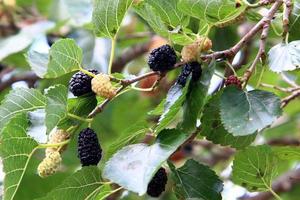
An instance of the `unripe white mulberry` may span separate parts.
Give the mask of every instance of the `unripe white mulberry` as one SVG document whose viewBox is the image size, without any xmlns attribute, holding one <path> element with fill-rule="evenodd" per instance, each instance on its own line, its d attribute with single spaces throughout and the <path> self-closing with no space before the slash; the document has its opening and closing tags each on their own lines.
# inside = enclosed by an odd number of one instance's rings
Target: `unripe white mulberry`
<svg viewBox="0 0 300 200">
<path fill-rule="evenodd" d="M 63 142 L 70 138 L 70 134 L 66 132 L 66 131 L 62 129 L 59 129 L 54 132 L 52 132 L 49 136 L 48 144 L 54 144 Z M 50 147 L 46 148 L 45 152 L 46 156 L 47 157 L 51 152 L 58 151 L 58 148 L 60 153 L 64 151 L 67 145 L 62 146 L 64 147 L 58 146 L 60 147 Z"/>
<path fill-rule="evenodd" d="M 184 46 L 181 52 L 182 60 L 185 62 L 190 62 L 197 61 L 198 55 L 200 52 L 204 52 L 210 50 L 212 47 L 212 43 L 210 39 L 206 37 L 199 37 L 198 39 L 191 44 Z"/>
<path fill-rule="evenodd" d="M 58 151 L 54 151 L 54 152 L 49 153 L 49 155 L 43 159 L 43 160 L 39 165 L 37 169 L 39 176 L 45 178 L 43 177 L 47 177 L 51 175 L 52 175 L 57 172 L 57 170 L 59 167 L 62 160 L 59 152 Z"/>
<path fill-rule="evenodd" d="M 92 88 L 93 92 L 97 94 L 99 96 L 110 99 L 114 97 L 116 94 L 116 88 L 112 85 L 110 81 L 110 77 L 107 75 L 102 73 L 97 75 L 92 79 Z"/>
</svg>

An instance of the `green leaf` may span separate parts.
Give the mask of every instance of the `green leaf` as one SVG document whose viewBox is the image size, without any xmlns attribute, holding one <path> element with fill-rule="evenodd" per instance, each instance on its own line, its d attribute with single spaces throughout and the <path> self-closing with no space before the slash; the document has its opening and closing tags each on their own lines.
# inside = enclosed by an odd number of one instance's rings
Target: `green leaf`
<svg viewBox="0 0 300 200">
<path fill-rule="evenodd" d="M 46 120 L 47 133 L 49 133 L 61 120 L 67 116 L 67 100 L 68 88 L 63 85 L 54 85 L 56 86 L 52 86 L 46 91 L 45 95 L 47 98 L 47 102 L 45 110 L 46 112 L 46 117 L 45 122 Z"/>
<path fill-rule="evenodd" d="M 183 24 L 178 24 L 175 26 L 173 21 L 170 25 L 168 22 L 171 21 L 168 17 L 170 15 L 174 15 L 179 11 L 177 10 L 168 10 L 164 12 L 161 12 L 162 9 L 165 10 L 167 9 L 165 8 L 160 7 L 164 4 L 168 4 L 168 1 L 163 1 L 161 0 L 158 2 L 151 1 L 149 0 L 148 3 L 144 2 L 142 2 L 135 6 L 135 12 L 143 18 L 155 32 L 164 37 L 168 37 L 171 38 L 172 42 L 177 43 L 175 44 L 186 45 L 192 43 L 196 37 L 194 33 L 193 35 L 193 32 L 187 28 L 181 25 L 185 25 L 185 21 Z M 176 16 L 177 19 L 180 19 L 188 22 L 188 20 L 184 20 L 181 15 L 180 16 Z M 172 9 L 177 5 L 168 5 L 168 7 L 172 7 Z M 151 4 L 155 5 L 154 6 L 154 7 L 150 5 Z"/>
<path fill-rule="evenodd" d="M 160 105 L 157 105 L 155 109 L 151 111 L 148 112 L 148 115 L 158 116 L 163 114 L 164 110 L 164 105 L 166 101 L 166 99 L 164 99 L 158 104 Z"/>
<path fill-rule="evenodd" d="M 103 177 L 108 179 L 113 182 L 116 183 L 124 188 L 142 195 L 146 193 L 147 187 L 148 184 L 155 173 L 160 167 L 165 160 L 186 140 L 188 136 L 179 131 L 175 129 L 171 129 L 167 130 L 163 130 L 158 136 L 156 142 L 152 145 L 148 145 L 143 143 L 130 145 L 125 147 L 116 153 L 106 164 L 103 173 Z M 135 178 L 128 178 L 133 177 Z"/>
<path fill-rule="evenodd" d="M 215 68 L 215 61 L 212 61 L 209 66 L 204 67 L 202 74 L 200 78 L 197 82 L 191 81 L 190 82 L 184 106 L 184 110 L 182 126 L 183 130 L 187 132 L 191 132 L 195 130 L 196 129 L 196 125 L 199 114 L 201 111 L 206 100 L 208 90 Z"/>
<path fill-rule="evenodd" d="M 161 19 L 154 11 L 154 10 L 151 5 L 150 5 L 146 3 L 142 2 L 135 6 L 135 12 L 143 18 L 150 26 L 155 32 L 162 36 L 167 37 L 168 35 L 168 29 L 164 23 Z"/>
<path fill-rule="evenodd" d="M 247 188 L 250 191 L 264 191 L 268 190 L 271 186 L 272 181 L 275 176 L 277 172 L 277 167 L 278 163 L 276 157 L 269 146 L 265 145 L 260 146 L 251 146 L 244 150 L 240 151 L 236 154 L 234 159 L 233 164 L 232 178 L 233 182 Z"/>
<path fill-rule="evenodd" d="M 99 169 L 95 166 L 92 166 L 88 167 L 84 167 L 64 180 L 62 184 L 57 186 L 56 188 L 49 193 L 48 193 L 46 197 L 38 199 L 41 200 L 84 200 L 82 199 L 89 200 L 94 200 L 98 193 L 103 189 L 107 190 L 102 183 L 101 174 Z"/>
<path fill-rule="evenodd" d="M 235 0 L 227 0 L 223 1 L 217 0 L 201 0 L 203 1 L 195 0 L 179 0 L 178 7 L 178 9 L 185 13 L 187 15 L 192 16 L 198 19 L 206 21 L 208 24 L 218 26 L 223 26 L 227 24 L 227 23 L 234 22 L 235 19 L 240 16 L 244 13 L 247 7 L 245 4 L 244 4 L 238 8 L 236 8 L 236 4 Z"/>
<path fill-rule="evenodd" d="M 46 100 L 44 96 L 37 90 L 33 89 L 22 88 L 18 88 L 14 90 L 11 90 L 10 92 L 5 98 L 2 102 L 1 106 L 0 107 L 0 131 L 6 123 L 14 116 L 17 114 L 44 108 L 46 104 Z"/>
<path fill-rule="evenodd" d="M 103 185 L 102 187 L 101 185 L 100 193 L 98 193 L 98 194 L 95 198 L 95 200 L 106 200 L 107 198 L 108 197 L 116 191 L 114 189 L 113 191 L 109 185 Z"/>
<path fill-rule="evenodd" d="M 269 54 L 268 52 L 269 60 L 269 65 L 271 70 L 275 72 L 290 71 L 297 69 L 300 67 L 300 41 L 298 40 L 287 44 L 283 43 L 278 44 L 270 49 Z"/>
<path fill-rule="evenodd" d="M 221 192 L 223 189 L 223 184 L 215 172 L 211 170 L 208 166 L 203 165 L 199 163 L 194 160 L 189 160 L 181 167 L 175 170 L 175 166 L 169 162 L 169 165 L 172 172 L 172 177 L 176 184 L 176 191 L 177 195 L 184 197 L 184 199 L 188 199 L 215 200 L 222 200 Z"/>
<path fill-rule="evenodd" d="M 46 36 L 42 36 L 34 40 L 33 44 L 30 47 L 26 55 L 26 59 L 29 64 L 31 68 L 38 76 L 42 78 L 46 74 L 47 70 L 47 67 L 49 59 L 49 50 L 50 48 L 48 44 Z"/>
<path fill-rule="evenodd" d="M 270 92 L 259 90 L 253 90 L 249 92 L 240 89 L 234 86 L 229 86 L 231 87 L 226 87 L 221 97 L 220 110 L 221 108 L 221 119 L 224 126 L 227 131 L 235 136 L 243 136 L 255 133 L 270 125 L 281 115 L 280 100 L 277 96 Z"/>
<path fill-rule="evenodd" d="M 290 17 L 289 18 L 290 22 L 289 23 L 289 38 L 291 41 L 295 40 L 299 40 L 300 38 L 299 32 L 300 20 L 300 2 L 299 0 L 295 0 L 294 2 L 293 0 L 293 9 Z"/>
<path fill-rule="evenodd" d="M 189 18 L 180 11 L 178 10 L 177 6 L 178 0 L 167 0 L 169 1 L 161 0 L 154 0 L 156 1 L 150 0 L 145 0 L 145 2 L 152 6 L 152 7 L 157 15 L 160 16 L 161 20 L 168 26 L 170 26 L 174 28 L 178 26 L 184 26 L 188 25 Z"/>
<path fill-rule="evenodd" d="M 184 88 L 180 85 L 176 83 L 169 89 L 167 96 L 166 101 L 164 105 L 164 112 L 161 116 L 159 120 L 158 126 L 155 128 L 156 132 L 159 132 L 169 125 L 170 121 L 171 123 L 172 121 L 180 109 L 185 99 L 187 91 L 188 86 L 185 86 Z"/>
<path fill-rule="evenodd" d="M 77 45 L 73 39 L 60 39 L 52 45 L 49 54 L 49 60 L 47 72 L 45 75 L 45 78 L 56 78 L 58 77 L 66 74 L 73 71 L 79 70 L 81 65 L 82 59 L 82 51 Z"/>
<path fill-rule="evenodd" d="M 250 145 L 255 139 L 256 138 L 256 134 L 254 134 L 246 136 L 234 136 L 230 133 L 228 133 L 221 122 L 220 115 L 220 98 L 222 94 L 223 91 L 220 91 L 210 99 L 210 100 L 205 106 L 201 120 L 201 127 L 202 125 L 201 135 L 205 136 L 207 140 L 209 140 L 216 144 L 220 144 L 224 146 L 228 145 L 235 148 L 240 149 Z"/>
<path fill-rule="evenodd" d="M 93 12 L 93 19 L 94 29 L 97 36 L 101 37 L 105 37 L 114 38 L 118 31 L 125 15 L 127 11 L 130 7 L 133 1 L 134 0 L 96 0 L 95 5 Z"/>
<path fill-rule="evenodd" d="M 296 146 L 286 146 L 282 147 L 272 147 L 272 150 L 277 157 L 282 160 L 295 161 L 299 161 L 300 159 L 300 148 Z"/>
<path fill-rule="evenodd" d="M 38 143 L 26 134 L 26 130 L 28 127 L 28 123 L 26 115 L 24 113 L 15 116 L 7 125 L 2 131 L 1 140 L 0 150 L 4 168 L 5 175 L 4 184 L 4 200 L 9 200 L 13 199 L 18 191 L 24 175 L 27 169 L 28 164 L 32 156 L 38 145 Z"/>
<path fill-rule="evenodd" d="M 117 139 L 110 147 L 108 151 L 105 155 L 108 159 L 110 157 L 119 150 L 125 146 L 128 145 L 138 142 L 139 140 L 143 138 L 149 129 L 146 122 L 145 121 L 141 121 L 131 126 L 127 129 L 121 134 L 121 137 L 117 138 Z"/>
</svg>

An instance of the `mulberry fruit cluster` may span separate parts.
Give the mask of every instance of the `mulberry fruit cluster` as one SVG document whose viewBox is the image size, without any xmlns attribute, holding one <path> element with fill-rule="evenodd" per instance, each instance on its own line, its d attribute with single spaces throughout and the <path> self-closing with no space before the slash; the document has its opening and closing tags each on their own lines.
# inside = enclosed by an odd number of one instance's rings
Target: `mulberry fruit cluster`
<svg viewBox="0 0 300 200">
<path fill-rule="evenodd" d="M 150 182 L 149 182 L 147 190 L 147 194 L 152 197 L 159 197 L 165 190 L 166 185 L 168 180 L 166 170 L 164 168 L 160 168 L 156 173 Z"/>
<path fill-rule="evenodd" d="M 101 74 L 96 75 L 92 80 L 92 91 L 98 95 L 99 96 L 110 99 L 114 97 L 116 94 L 116 89 L 112 84 L 110 81 L 110 77 L 108 75 L 100 73 Z"/>
<path fill-rule="evenodd" d="M 88 128 L 86 128 L 79 133 L 78 140 L 78 156 L 83 167 L 84 166 L 97 165 L 101 159 L 102 155 L 102 150 L 98 141 L 98 139 L 96 134 L 92 129 Z"/>
<path fill-rule="evenodd" d="M 233 75 L 230 75 L 225 81 L 225 86 L 234 85 L 241 89 L 242 88 L 242 84 L 241 81 L 238 79 L 239 78 Z"/>
<path fill-rule="evenodd" d="M 152 51 L 149 56 L 148 63 L 149 67 L 154 71 L 159 71 L 163 72 L 172 69 L 176 63 L 176 58 L 177 60 L 176 54 L 173 48 L 169 45 L 164 45 L 152 50 Z"/>
<path fill-rule="evenodd" d="M 66 141 L 70 136 L 70 134 L 66 132 L 66 131 L 62 129 L 59 129 L 54 132 L 53 132 L 49 135 L 48 144 L 52 144 L 59 143 Z M 65 150 L 66 146 L 65 144 L 63 147 L 50 147 L 46 148 L 45 152 L 46 156 L 46 157 L 50 154 L 55 151 L 59 151 L 60 153 Z"/>
<path fill-rule="evenodd" d="M 185 86 L 188 77 L 192 72 L 192 81 L 198 81 L 201 76 L 202 72 L 201 65 L 197 62 L 192 62 L 185 64 L 183 68 L 182 67 L 182 71 L 177 80 L 177 84 L 180 84 L 181 86 Z"/>
<path fill-rule="evenodd" d="M 58 151 L 54 151 L 50 153 L 43 159 L 43 160 L 39 165 L 37 170 L 40 177 L 47 177 L 56 173 L 59 167 L 62 160 L 59 152 Z"/>
<path fill-rule="evenodd" d="M 69 85 L 69 89 L 74 95 L 75 96 L 81 96 L 88 93 L 92 92 L 91 85 L 91 83 L 92 77 L 80 71 L 76 73 L 75 73 L 70 80 Z M 96 75 L 99 72 L 96 70 L 90 70 L 88 71 Z"/>
</svg>

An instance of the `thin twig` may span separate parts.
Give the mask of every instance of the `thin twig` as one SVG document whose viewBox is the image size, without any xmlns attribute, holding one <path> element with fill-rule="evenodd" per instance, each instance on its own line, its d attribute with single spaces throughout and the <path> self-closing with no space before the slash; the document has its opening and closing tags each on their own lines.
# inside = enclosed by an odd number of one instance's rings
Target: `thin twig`
<svg viewBox="0 0 300 200">
<path fill-rule="evenodd" d="M 201 56 L 201 59 L 204 60 L 209 60 L 215 58 L 215 59 L 222 58 L 231 58 L 235 56 L 239 50 L 261 30 L 262 30 L 265 25 L 265 24 L 270 22 L 277 11 L 283 3 L 283 1 L 281 0 L 277 0 L 272 6 L 269 11 L 267 15 L 260 20 L 241 40 L 235 45 L 229 49 L 221 51 L 216 52 L 209 54 Z"/>
<path fill-rule="evenodd" d="M 244 84 L 244 86 L 246 86 L 248 81 L 250 78 L 252 74 L 255 69 L 257 64 L 259 61 L 260 60 L 264 60 L 265 58 L 265 53 L 266 39 L 268 35 L 269 27 L 271 21 L 265 21 L 260 39 L 259 51 L 258 52 L 256 56 L 249 69 L 247 69 L 245 73 L 243 78 Z"/>
<path fill-rule="evenodd" d="M 290 0 L 285 0 L 284 3 L 283 21 L 283 33 L 282 35 L 284 39 L 287 35 L 289 30 L 289 18 L 291 14 L 292 10 L 292 1 Z"/>
<path fill-rule="evenodd" d="M 145 53 L 148 52 L 150 44 L 150 42 L 146 42 L 146 43 L 136 45 L 126 51 L 119 57 L 115 59 L 112 65 L 112 71 L 115 72 L 121 72 L 125 66 L 126 64 L 135 59 L 139 57 Z"/>
<path fill-rule="evenodd" d="M 289 103 L 296 98 L 300 96 L 300 90 L 298 90 L 294 91 L 291 95 L 288 96 L 283 99 L 282 99 L 281 103 L 281 107 L 283 108 L 289 104 L 287 103 Z"/>
<path fill-rule="evenodd" d="M 261 83 L 260 86 L 274 89 L 278 90 L 282 92 L 285 92 L 290 93 L 300 89 L 300 87 L 296 87 L 295 89 L 295 87 L 285 88 L 274 85 L 267 84 L 265 83 Z"/>
</svg>

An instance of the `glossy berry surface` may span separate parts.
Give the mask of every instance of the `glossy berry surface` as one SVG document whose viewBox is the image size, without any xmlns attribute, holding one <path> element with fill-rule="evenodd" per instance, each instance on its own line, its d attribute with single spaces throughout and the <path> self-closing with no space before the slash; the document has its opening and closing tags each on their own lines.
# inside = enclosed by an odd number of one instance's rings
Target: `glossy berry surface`
<svg viewBox="0 0 300 200">
<path fill-rule="evenodd" d="M 164 45 L 160 47 L 155 49 L 151 52 L 149 56 L 148 63 L 149 67 L 154 71 L 166 71 L 172 69 L 176 63 L 176 54 L 173 48 L 169 45 Z"/>
<path fill-rule="evenodd" d="M 167 179 L 167 174 L 164 168 L 160 168 L 156 173 L 150 182 L 149 182 L 147 190 L 147 194 L 152 197 L 159 197 L 165 190 L 165 188 L 167 183 L 168 177 Z"/>
<path fill-rule="evenodd" d="M 81 96 L 88 93 L 92 92 L 91 85 L 91 83 L 92 77 L 80 71 L 80 72 L 75 73 L 70 80 L 69 85 L 69 89 L 73 94 L 75 96 Z M 90 70 L 88 71 L 94 74 L 98 74 L 98 71 L 96 70 Z"/>
<path fill-rule="evenodd" d="M 87 129 L 83 129 L 79 134 L 78 139 L 78 156 L 83 167 L 84 166 L 97 165 L 101 159 L 102 155 L 102 150 L 98 140 L 98 138 L 95 132 L 91 129 L 89 128 L 85 128 Z"/>
</svg>

